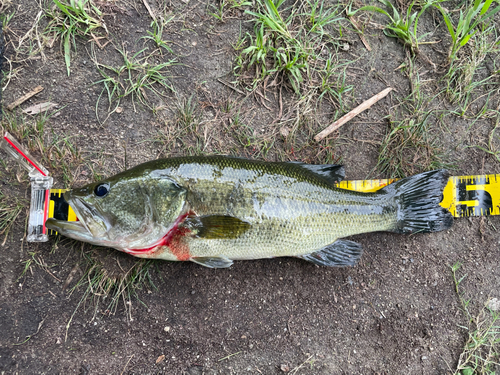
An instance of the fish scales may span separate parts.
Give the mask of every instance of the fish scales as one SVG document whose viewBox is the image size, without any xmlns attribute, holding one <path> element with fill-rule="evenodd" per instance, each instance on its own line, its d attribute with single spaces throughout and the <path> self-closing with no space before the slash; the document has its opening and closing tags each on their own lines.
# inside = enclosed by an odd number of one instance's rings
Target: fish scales
<svg viewBox="0 0 500 375">
<path fill-rule="evenodd" d="M 395 207 L 382 214 L 386 202 L 374 198 L 374 194 L 355 194 L 336 188 L 314 175 L 306 179 L 300 172 L 300 166 L 293 164 L 282 165 L 278 164 L 250 163 L 241 159 L 228 159 L 234 163 L 221 165 L 204 163 L 183 164 L 168 168 L 168 175 L 175 176 L 179 184 L 188 188 L 187 201 L 191 209 L 199 215 L 226 215 L 236 217 L 251 224 L 251 228 L 240 237 L 235 239 L 207 240 L 196 238 L 187 238 L 192 256 L 213 256 L 224 255 L 232 259 L 251 259 L 280 256 L 291 256 L 304 254 L 311 248 L 319 249 L 333 242 L 338 238 L 359 233 L 392 229 L 396 224 Z"/>
<path fill-rule="evenodd" d="M 447 177 L 447 171 L 433 171 L 401 180 L 375 193 L 360 193 L 333 187 L 333 179 L 343 177 L 338 165 L 315 166 L 299 163 L 275 163 L 219 156 L 207 157 L 181 157 L 148 162 L 104 180 L 67 193 L 65 197 L 81 220 L 80 224 L 65 224 L 51 218 L 46 225 L 70 237 L 128 252 L 136 256 L 172 260 L 191 260 L 210 267 L 228 267 L 232 260 L 265 258 L 283 256 L 295 256 L 323 265 L 353 265 L 361 255 L 361 246 L 341 238 L 356 234 L 377 231 L 409 232 L 442 230 L 452 225 L 451 216 L 438 205 Z"/>
</svg>

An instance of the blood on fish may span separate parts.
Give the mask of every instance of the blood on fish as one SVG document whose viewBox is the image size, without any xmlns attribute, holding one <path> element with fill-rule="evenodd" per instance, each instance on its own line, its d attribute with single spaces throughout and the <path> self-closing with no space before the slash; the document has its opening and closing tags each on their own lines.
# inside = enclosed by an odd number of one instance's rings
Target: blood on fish
<svg viewBox="0 0 500 375">
<path fill-rule="evenodd" d="M 189 212 L 178 217 L 172 227 L 164 237 L 151 247 L 140 249 L 128 249 L 125 251 L 132 255 L 137 254 L 153 253 L 155 249 L 166 246 L 175 257 L 180 261 L 185 261 L 191 258 L 188 245 L 181 240 L 192 231 L 186 227 L 178 227 L 185 219 L 188 215 L 194 215 L 194 212 Z"/>
<path fill-rule="evenodd" d="M 180 261 L 185 261 L 191 258 L 188 245 L 182 241 L 182 238 L 192 231 L 188 228 L 184 227 L 178 229 L 178 225 L 175 225 L 169 233 L 164 238 L 165 242 L 165 246 L 167 246 L 172 254 Z"/>
</svg>

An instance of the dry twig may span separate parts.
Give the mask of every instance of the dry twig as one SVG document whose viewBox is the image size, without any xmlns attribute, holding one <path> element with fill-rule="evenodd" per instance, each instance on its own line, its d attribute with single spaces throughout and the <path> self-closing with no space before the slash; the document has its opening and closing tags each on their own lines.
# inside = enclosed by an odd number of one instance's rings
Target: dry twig
<svg viewBox="0 0 500 375">
<path fill-rule="evenodd" d="M 360 113 L 369 108 L 378 101 L 386 96 L 393 88 L 389 87 L 364 102 L 352 110 L 318 134 L 314 137 L 315 141 L 319 142 L 331 133 L 339 128 L 344 124 L 356 116 Z"/>
<path fill-rule="evenodd" d="M 37 86 L 32 90 L 20 98 L 19 98 L 7 106 L 6 107 L 7 109 L 11 111 L 12 110 L 29 99 L 43 90 L 43 86 Z"/>
</svg>

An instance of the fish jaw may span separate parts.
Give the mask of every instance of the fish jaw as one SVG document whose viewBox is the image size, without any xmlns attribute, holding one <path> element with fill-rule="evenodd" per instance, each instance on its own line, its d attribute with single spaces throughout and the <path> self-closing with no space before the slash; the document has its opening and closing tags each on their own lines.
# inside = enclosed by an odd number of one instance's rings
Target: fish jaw
<svg viewBox="0 0 500 375">
<path fill-rule="evenodd" d="M 57 220 L 53 218 L 49 218 L 46 222 L 47 228 L 55 231 L 61 235 L 77 240 L 87 242 L 99 246 L 106 246 L 121 250 L 119 246 L 116 242 L 110 240 L 107 235 L 109 224 L 105 219 L 103 215 L 99 214 L 97 210 L 91 208 L 83 200 L 73 196 L 69 190 L 68 192 L 64 193 L 64 198 L 68 203 L 75 213 L 78 220 L 74 221 Z"/>
<path fill-rule="evenodd" d="M 79 220 L 86 229 L 89 234 L 95 239 L 109 240 L 107 233 L 111 227 L 111 223 L 97 210 L 88 205 L 85 200 L 73 195 L 71 191 L 64 192 L 64 198 L 72 208 Z"/>
<path fill-rule="evenodd" d="M 82 221 L 73 221 L 57 220 L 50 217 L 46 222 L 46 227 L 50 229 L 55 231 L 61 235 L 77 240 L 87 242 L 99 246 L 110 246 L 107 241 L 101 239 L 95 238 L 92 234 L 83 223 Z"/>
</svg>

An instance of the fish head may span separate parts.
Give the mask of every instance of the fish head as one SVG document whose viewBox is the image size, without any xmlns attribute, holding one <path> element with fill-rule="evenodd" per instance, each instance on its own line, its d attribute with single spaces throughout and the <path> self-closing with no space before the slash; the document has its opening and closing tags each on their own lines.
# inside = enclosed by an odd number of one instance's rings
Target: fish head
<svg viewBox="0 0 500 375">
<path fill-rule="evenodd" d="M 46 226 L 65 236 L 97 245 L 111 247 L 121 250 L 135 248 L 146 248 L 151 246 L 165 235 L 181 213 L 185 205 L 185 190 L 173 181 L 167 178 L 158 178 L 139 176 L 126 177 L 118 175 L 108 179 L 65 192 L 63 197 L 75 212 L 78 220 L 73 222 L 51 219 L 47 220 Z"/>
</svg>

